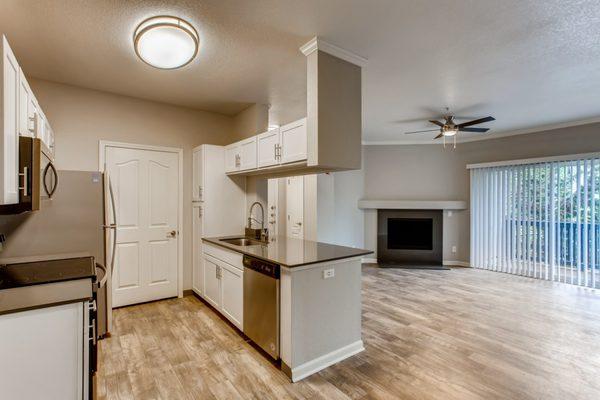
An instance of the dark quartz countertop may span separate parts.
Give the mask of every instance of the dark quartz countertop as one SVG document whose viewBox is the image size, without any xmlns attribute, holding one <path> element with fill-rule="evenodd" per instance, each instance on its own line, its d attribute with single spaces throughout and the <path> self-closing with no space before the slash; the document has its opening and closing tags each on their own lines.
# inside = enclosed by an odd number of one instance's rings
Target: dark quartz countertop
<svg viewBox="0 0 600 400">
<path fill-rule="evenodd" d="M 33 262 L 20 262 L 8 264 L 0 264 L 0 290 L 28 286 L 88 278 L 95 280 L 96 276 L 95 262 L 93 257 L 79 257 L 75 258 L 35 261 Z"/>
<path fill-rule="evenodd" d="M 221 239 L 229 239 L 242 237 L 241 236 L 230 236 L 207 238 L 201 239 L 205 242 L 215 245 L 243 254 L 277 264 L 281 266 L 291 268 L 330 261 L 363 256 L 374 252 L 368 250 L 348 247 L 282 236 L 276 236 L 269 239 L 269 242 L 262 245 L 240 246 L 221 241 Z"/>
</svg>

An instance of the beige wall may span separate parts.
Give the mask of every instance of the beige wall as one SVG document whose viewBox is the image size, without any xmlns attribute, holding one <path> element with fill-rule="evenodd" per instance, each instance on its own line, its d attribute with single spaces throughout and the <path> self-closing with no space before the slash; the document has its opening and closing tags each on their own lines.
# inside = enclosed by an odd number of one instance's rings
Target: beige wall
<svg viewBox="0 0 600 400">
<path fill-rule="evenodd" d="M 248 138 L 268 130 L 268 105 L 254 104 L 237 114 L 233 119 L 232 138 L 232 142 Z"/>
<path fill-rule="evenodd" d="M 192 260 L 191 239 L 191 184 L 192 176 L 191 151 L 193 147 L 205 143 L 222 145 L 232 142 L 233 118 L 218 114 L 200 111 L 64 85 L 30 78 L 30 83 L 55 132 L 56 138 L 56 166 L 62 170 L 98 170 L 98 140 L 106 140 L 183 148 L 184 152 L 183 159 L 183 189 L 184 219 L 183 224 L 184 256 L 184 289 L 191 288 L 191 264 Z"/>
<path fill-rule="evenodd" d="M 365 146 L 364 157 L 365 191 L 364 198 L 373 199 L 428 200 L 469 200 L 470 192 L 467 164 L 475 163 L 572 154 L 600 151 L 600 124 L 591 124 L 543 132 L 458 144 L 456 149 L 432 144 L 421 145 Z M 444 219 L 444 260 L 469 261 L 469 211 L 455 213 L 451 218 L 445 212 Z M 372 220 L 374 213 L 367 212 L 365 219 L 365 245 L 373 250 L 376 224 Z M 457 246 L 457 253 L 453 254 L 450 249 L 453 245 Z"/>
</svg>

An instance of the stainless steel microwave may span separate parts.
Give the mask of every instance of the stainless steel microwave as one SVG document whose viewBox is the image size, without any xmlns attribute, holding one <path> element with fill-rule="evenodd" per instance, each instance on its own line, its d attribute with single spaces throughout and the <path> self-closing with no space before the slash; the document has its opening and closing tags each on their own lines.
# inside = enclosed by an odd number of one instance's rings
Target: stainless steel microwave
<svg viewBox="0 0 600 400">
<path fill-rule="evenodd" d="M 15 204 L 0 205 L 0 214 L 17 214 L 29 211 L 35 211 L 39 210 L 43 199 L 51 199 L 58 186 L 58 175 L 53 163 L 53 154 L 41 140 L 36 138 L 21 136 L 19 140 L 19 202 Z"/>
</svg>

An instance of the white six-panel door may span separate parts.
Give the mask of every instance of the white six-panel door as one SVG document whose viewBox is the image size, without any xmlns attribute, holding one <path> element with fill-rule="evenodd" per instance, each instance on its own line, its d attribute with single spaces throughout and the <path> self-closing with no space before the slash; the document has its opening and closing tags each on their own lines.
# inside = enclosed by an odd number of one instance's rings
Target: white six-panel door
<svg viewBox="0 0 600 400">
<path fill-rule="evenodd" d="M 116 147 L 106 147 L 106 166 L 114 189 L 117 214 L 117 247 L 112 281 L 113 307 L 121 306 L 178 296 L 178 255 L 179 153 Z"/>
</svg>

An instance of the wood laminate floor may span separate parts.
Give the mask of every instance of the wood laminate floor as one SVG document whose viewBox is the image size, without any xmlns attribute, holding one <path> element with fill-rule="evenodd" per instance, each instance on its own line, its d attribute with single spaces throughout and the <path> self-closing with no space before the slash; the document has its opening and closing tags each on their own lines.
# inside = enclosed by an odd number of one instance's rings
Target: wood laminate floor
<svg viewBox="0 0 600 400">
<path fill-rule="evenodd" d="M 129 307 L 115 310 L 113 336 L 99 343 L 98 399 L 462 399 L 600 399 L 600 295 L 585 289 L 476 269 L 460 268 L 449 271 L 430 271 L 387 269 L 363 266 L 363 337 L 366 351 L 295 384 L 260 355 L 201 301 L 192 296 Z"/>
</svg>

